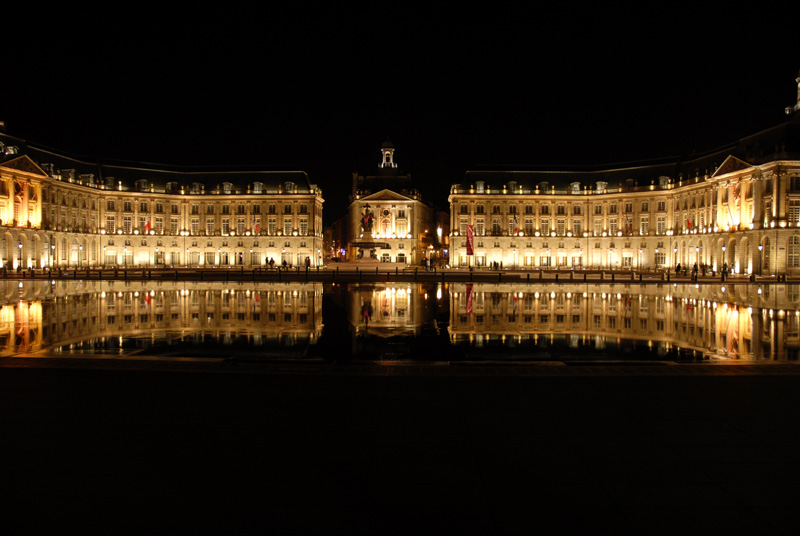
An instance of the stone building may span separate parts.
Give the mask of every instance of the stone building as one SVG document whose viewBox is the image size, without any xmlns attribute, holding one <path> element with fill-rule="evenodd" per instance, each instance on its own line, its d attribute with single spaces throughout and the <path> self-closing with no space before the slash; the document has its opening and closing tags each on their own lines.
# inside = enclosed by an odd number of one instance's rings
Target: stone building
<svg viewBox="0 0 800 536">
<path fill-rule="evenodd" d="M 428 257 L 435 249 L 438 240 L 435 211 L 432 205 L 424 201 L 412 183 L 410 175 L 400 172 L 394 159 L 394 145 L 387 140 L 381 147 L 381 160 L 376 174 L 369 176 L 353 175 L 352 190 L 347 215 L 347 261 L 373 261 L 415 264 Z"/>
<path fill-rule="evenodd" d="M 301 171 L 280 171 L 238 168 L 229 170 L 171 167 L 146 164 L 95 162 L 64 155 L 0 133 L 0 220 L 3 228 L 0 249 L 3 266 L 14 268 L 122 266 L 129 267 L 262 267 L 271 259 L 280 264 L 317 266 L 321 261 L 323 192 Z"/>
<path fill-rule="evenodd" d="M 800 274 L 800 114 L 795 114 L 788 121 L 722 148 L 685 159 L 668 159 L 610 167 L 544 168 L 517 170 L 468 170 L 463 183 L 452 186 L 449 197 L 452 233 L 451 263 L 460 267 L 500 266 L 527 269 L 673 269 L 678 265 L 718 271 L 726 265 L 732 274 Z M 468 240 L 472 240 L 472 251 L 468 251 Z"/>
</svg>

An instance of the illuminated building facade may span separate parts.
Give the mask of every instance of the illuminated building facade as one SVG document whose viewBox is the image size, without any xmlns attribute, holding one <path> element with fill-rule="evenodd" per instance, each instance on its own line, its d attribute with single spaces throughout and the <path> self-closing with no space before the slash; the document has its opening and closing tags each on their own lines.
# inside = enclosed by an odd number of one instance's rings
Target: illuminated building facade
<svg viewBox="0 0 800 536">
<path fill-rule="evenodd" d="M 141 164 L 115 164 L 84 161 L 30 145 L 22 140 L 0 133 L 0 218 L 3 227 L 0 248 L 3 266 L 10 268 L 75 267 L 263 267 L 271 258 L 276 265 L 315 266 L 321 263 L 322 237 L 322 191 L 301 171 L 267 171 L 259 169 L 237 169 L 230 171 L 163 167 Z"/>
<path fill-rule="evenodd" d="M 528 269 L 674 269 L 678 264 L 691 270 L 695 262 L 702 269 L 720 271 L 726 264 L 730 273 L 766 275 L 779 273 L 800 274 L 800 113 L 789 121 L 712 152 L 683 160 L 667 159 L 651 163 L 605 168 L 468 171 L 464 183 L 452 185 L 449 198 L 451 223 L 451 264 L 461 267 L 501 266 Z M 467 252 L 468 231 L 472 232 L 473 252 Z"/>
<path fill-rule="evenodd" d="M 434 208 L 423 200 L 412 184 L 410 175 L 401 173 L 394 159 L 394 145 L 389 141 L 385 141 L 381 149 L 381 161 L 378 166 L 378 173 L 370 177 L 354 174 L 346 225 L 347 241 L 347 261 L 362 261 L 389 262 L 416 264 L 429 257 L 441 242 Z"/>
</svg>

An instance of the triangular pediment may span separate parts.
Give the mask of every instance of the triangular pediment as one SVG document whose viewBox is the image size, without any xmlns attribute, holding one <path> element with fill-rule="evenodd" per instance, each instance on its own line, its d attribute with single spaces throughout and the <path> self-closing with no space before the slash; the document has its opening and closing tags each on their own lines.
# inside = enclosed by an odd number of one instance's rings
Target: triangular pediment
<svg viewBox="0 0 800 536">
<path fill-rule="evenodd" d="M 42 177 L 47 177 L 47 173 L 26 155 L 22 155 L 13 159 L 0 163 L 0 167 L 11 170 L 28 174 L 36 175 Z"/>
<path fill-rule="evenodd" d="M 413 199 L 409 197 L 387 189 L 385 189 L 366 196 L 360 198 L 360 200 L 379 201 L 412 201 Z"/>
<path fill-rule="evenodd" d="M 716 177 L 754 167 L 752 165 L 740 159 L 733 156 L 728 156 L 722 164 L 717 169 L 711 177 Z"/>
</svg>

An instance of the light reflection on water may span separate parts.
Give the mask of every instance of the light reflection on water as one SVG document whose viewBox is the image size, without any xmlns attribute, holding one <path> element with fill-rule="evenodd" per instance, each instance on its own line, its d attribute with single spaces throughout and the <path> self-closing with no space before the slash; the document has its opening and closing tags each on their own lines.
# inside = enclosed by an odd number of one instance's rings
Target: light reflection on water
<svg viewBox="0 0 800 536">
<path fill-rule="evenodd" d="M 439 283 L 433 284 L 401 283 L 333 285 L 317 283 L 240 283 L 81 281 L 35 282 L 1 281 L 0 286 L 0 356 L 31 355 L 180 358 L 217 358 L 239 360 L 299 359 L 405 361 L 561 361 L 566 362 L 617 361 L 637 362 L 758 360 L 763 361 L 797 361 L 800 338 L 798 308 L 800 285 L 686 285 L 584 284 L 552 285 Z"/>
</svg>

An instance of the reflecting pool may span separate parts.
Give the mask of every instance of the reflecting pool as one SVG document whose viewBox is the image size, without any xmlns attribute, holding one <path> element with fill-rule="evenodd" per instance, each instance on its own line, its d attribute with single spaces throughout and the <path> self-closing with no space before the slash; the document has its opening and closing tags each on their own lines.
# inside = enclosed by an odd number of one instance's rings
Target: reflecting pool
<svg viewBox="0 0 800 536">
<path fill-rule="evenodd" d="M 592 283 L 554 285 L 441 283 L 368 283 L 363 284 L 79 281 L 0 281 L 0 356 L 86 356 L 109 358 L 269 360 L 484 362 L 507 362 L 632 363 L 766 361 L 797 361 L 800 354 L 800 285 L 703 285 Z"/>
</svg>

